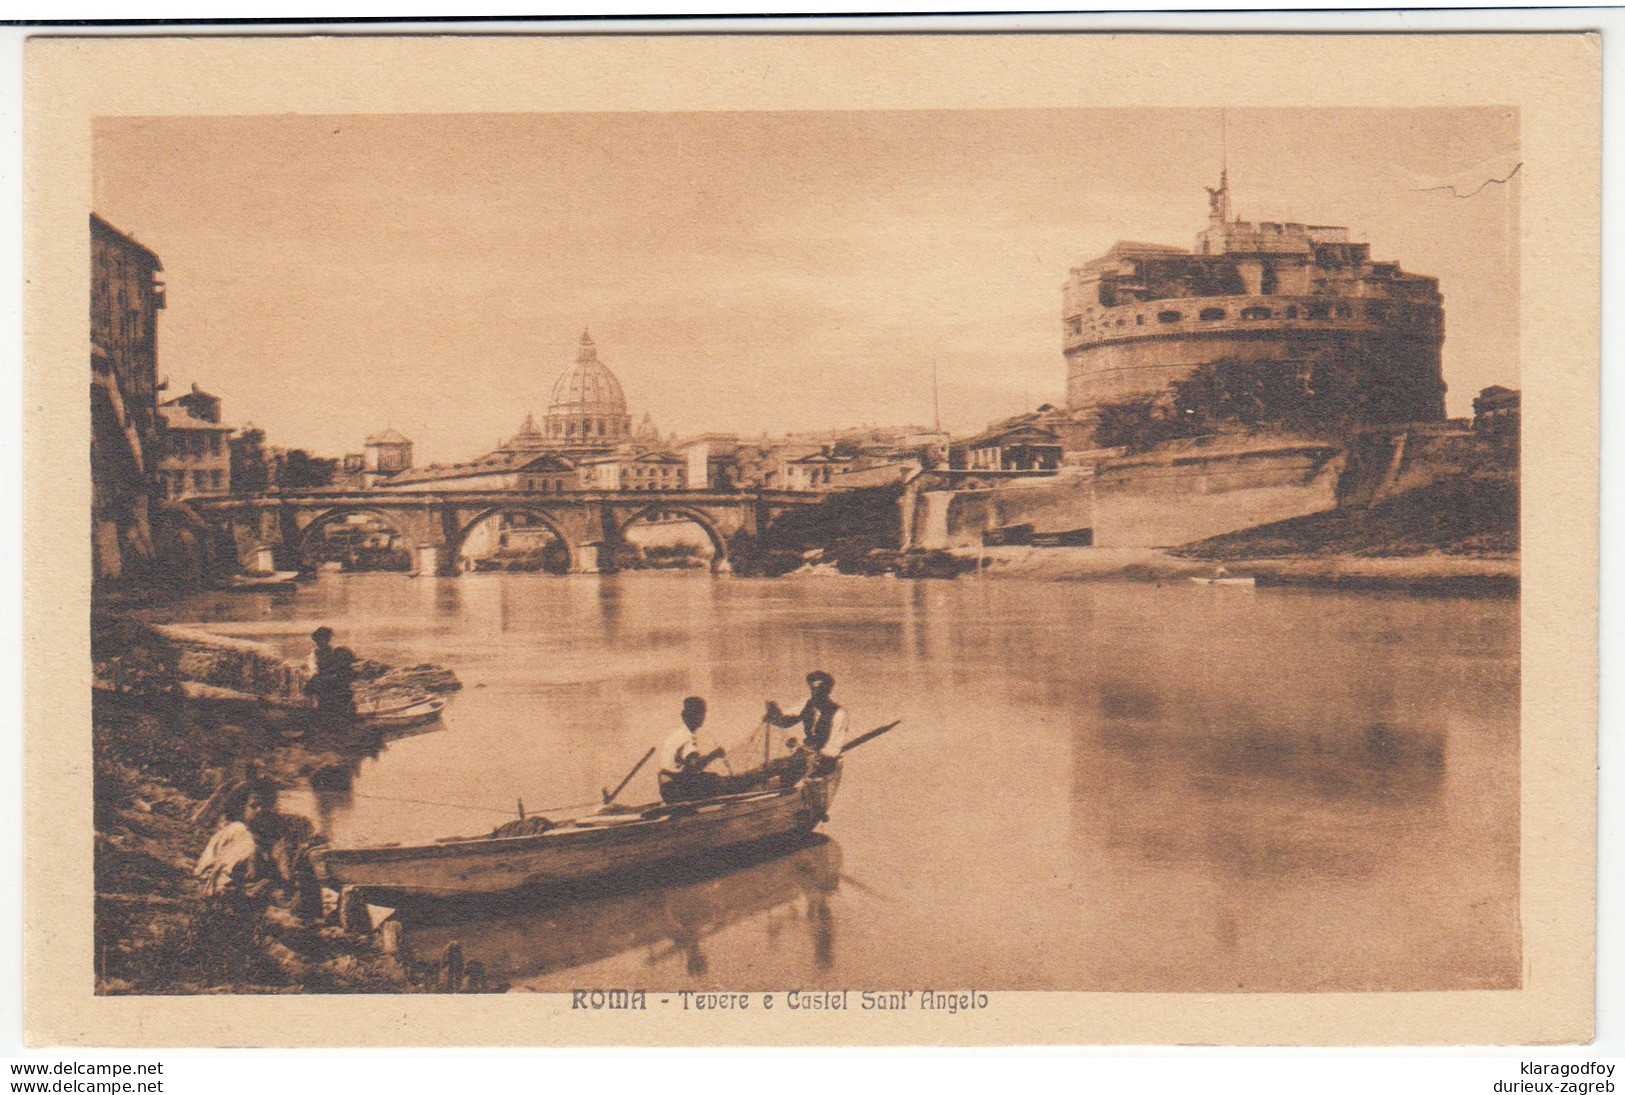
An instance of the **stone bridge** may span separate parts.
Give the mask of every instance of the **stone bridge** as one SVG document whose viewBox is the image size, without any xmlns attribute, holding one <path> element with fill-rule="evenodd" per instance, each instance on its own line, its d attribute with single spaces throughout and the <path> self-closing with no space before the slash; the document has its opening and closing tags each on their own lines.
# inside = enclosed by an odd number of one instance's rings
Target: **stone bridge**
<svg viewBox="0 0 1625 1095">
<path fill-rule="evenodd" d="M 519 490 L 436 492 L 321 490 L 272 492 L 265 495 L 191 499 L 190 506 L 214 529 L 219 543 L 228 542 L 241 567 L 250 570 L 300 569 L 316 536 L 328 524 L 355 514 L 366 514 L 389 526 L 411 554 L 415 574 L 458 574 L 460 550 L 476 526 L 500 515 L 528 515 L 549 529 L 565 547 L 571 573 L 593 573 L 609 562 L 632 522 L 664 513 L 689 519 L 705 531 L 713 546 L 712 569 L 727 572 L 732 541 L 741 534 L 755 536 L 789 509 L 819 504 L 825 496 L 814 492 L 684 490 L 653 492 L 605 491 L 536 492 Z"/>
</svg>

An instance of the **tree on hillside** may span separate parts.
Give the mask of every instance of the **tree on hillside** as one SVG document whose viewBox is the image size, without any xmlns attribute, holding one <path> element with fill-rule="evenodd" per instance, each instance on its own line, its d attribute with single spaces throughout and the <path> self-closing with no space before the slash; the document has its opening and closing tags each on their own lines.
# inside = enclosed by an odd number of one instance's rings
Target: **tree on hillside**
<svg viewBox="0 0 1625 1095">
<path fill-rule="evenodd" d="M 1315 417 L 1308 382 L 1308 370 L 1302 363 L 1288 360 L 1249 360 L 1225 359 L 1200 366 L 1189 377 L 1173 383 L 1175 413 L 1179 420 L 1191 427 L 1213 427 L 1228 424 L 1256 427 L 1304 428 L 1312 426 Z"/>
<path fill-rule="evenodd" d="M 287 451 L 277 477 L 278 485 L 285 489 L 305 489 L 329 486 L 337 470 L 339 461 L 333 458 L 314 457 L 301 448 Z"/>
<path fill-rule="evenodd" d="M 250 426 L 228 441 L 230 468 L 230 483 L 233 494 L 261 494 L 268 488 L 270 479 L 269 467 L 264 447 L 265 434 L 263 430 Z"/>
<path fill-rule="evenodd" d="M 1172 406 L 1151 397 L 1143 397 L 1115 403 L 1100 405 L 1097 409 L 1096 442 L 1103 447 L 1121 447 L 1132 453 L 1145 451 L 1163 442 L 1206 432 L 1205 423 L 1182 422 L 1176 418 Z"/>
</svg>

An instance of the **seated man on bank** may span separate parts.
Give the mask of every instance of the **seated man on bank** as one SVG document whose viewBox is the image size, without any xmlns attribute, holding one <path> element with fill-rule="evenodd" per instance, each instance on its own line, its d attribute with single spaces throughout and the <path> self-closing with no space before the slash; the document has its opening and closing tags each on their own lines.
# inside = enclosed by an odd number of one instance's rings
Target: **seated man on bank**
<svg viewBox="0 0 1625 1095">
<path fill-rule="evenodd" d="M 806 679 L 809 690 L 809 698 L 799 714 L 786 715 L 774 701 L 768 701 L 764 721 L 775 727 L 787 728 L 800 724 L 803 728 L 801 747 L 811 773 L 816 775 L 830 772 L 838 761 L 848 732 L 849 721 L 847 711 L 832 700 L 832 692 L 835 682 L 829 673 L 819 670 L 809 674 Z"/>
<path fill-rule="evenodd" d="M 247 783 L 227 798 L 222 810 L 223 822 L 210 838 L 199 857 L 193 872 L 210 911 L 239 915 L 256 914 L 261 911 L 271 883 L 264 875 L 262 851 L 253 832 L 253 826 L 264 801 L 253 785 Z"/>
<path fill-rule="evenodd" d="M 311 674 L 305 686 L 306 695 L 313 701 L 318 719 L 329 722 L 353 720 L 355 709 L 352 687 L 356 678 L 354 653 L 345 647 L 332 645 L 335 633 L 330 627 L 320 626 L 311 635 L 314 648 L 308 663 Z"/>
<path fill-rule="evenodd" d="M 701 753 L 695 738 L 706 717 L 706 703 L 701 697 L 689 697 L 684 700 L 681 714 L 683 728 L 673 731 L 660 748 L 661 765 L 659 783 L 663 801 L 670 803 L 713 797 L 723 792 L 723 776 L 704 770 L 711 762 L 723 756 L 724 750 L 720 747 L 708 754 Z"/>
</svg>

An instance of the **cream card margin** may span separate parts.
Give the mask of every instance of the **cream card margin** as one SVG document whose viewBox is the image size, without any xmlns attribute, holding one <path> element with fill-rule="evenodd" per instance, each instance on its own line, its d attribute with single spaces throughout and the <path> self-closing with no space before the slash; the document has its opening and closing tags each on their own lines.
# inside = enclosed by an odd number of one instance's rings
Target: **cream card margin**
<svg viewBox="0 0 1625 1095">
<path fill-rule="evenodd" d="M 35 38 L 27 44 L 25 106 L 25 1025 L 28 1044 L 266 1046 L 849 1044 L 1487 1044 L 1589 1041 L 1594 995 L 1601 45 L 1596 34 L 1253 35 L 1077 34 L 1024 35 L 272 38 Z M 1523 389 L 1522 814 L 1523 988 L 1513 991 L 1345 994 L 994 993 L 989 1010 L 951 1017 L 926 1014 L 571 1012 L 565 995 L 356 997 L 98 997 L 93 994 L 88 621 L 90 564 L 87 382 L 91 120 L 102 115 L 1193 106 L 1476 106 L 1514 104 L 1522 118 L 1521 337 Z"/>
</svg>

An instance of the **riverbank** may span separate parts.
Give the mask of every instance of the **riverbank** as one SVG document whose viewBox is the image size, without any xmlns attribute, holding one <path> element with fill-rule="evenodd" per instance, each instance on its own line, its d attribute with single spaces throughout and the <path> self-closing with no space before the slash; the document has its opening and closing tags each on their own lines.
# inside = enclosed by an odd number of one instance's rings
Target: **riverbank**
<svg viewBox="0 0 1625 1095">
<path fill-rule="evenodd" d="M 981 550 L 984 577 L 1050 581 L 1134 581 L 1165 582 L 1212 576 L 1221 564 L 1232 577 L 1253 577 L 1258 585 L 1292 586 L 1352 590 L 1391 590 L 1411 592 L 1516 596 L 1520 588 L 1519 559 L 1515 556 L 1467 556 L 1436 553 L 1399 557 L 1365 557 L 1349 555 L 1218 560 L 1181 557 L 1165 550 L 1148 548 L 992 547 Z M 973 549 L 954 553 L 971 561 L 979 556 Z"/>
<path fill-rule="evenodd" d="M 294 788 L 322 778 L 345 784 L 363 758 L 377 755 L 386 737 L 362 726 L 322 726 L 292 702 L 271 702 L 297 671 L 262 647 L 201 632 L 143 624 L 121 616 L 99 614 L 92 623 L 96 689 L 93 695 L 96 986 L 104 994 L 158 994 L 324 992 L 397 992 L 464 989 L 466 970 L 449 985 L 441 963 L 420 961 L 393 946 L 394 933 L 374 931 L 387 922 L 387 911 L 346 906 L 337 893 L 323 892 L 322 910 L 297 915 L 294 888 L 274 876 L 267 904 L 259 912 L 225 912 L 204 898 L 192 875 L 198 857 L 221 823 L 222 801 L 242 787 Z M 394 678 L 397 688 L 407 679 L 453 687 L 456 679 L 420 668 Z M 232 680 L 231 700 L 213 698 L 225 688 L 209 684 L 206 699 L 195 697 L 199 675 Z"/>
</svg>

